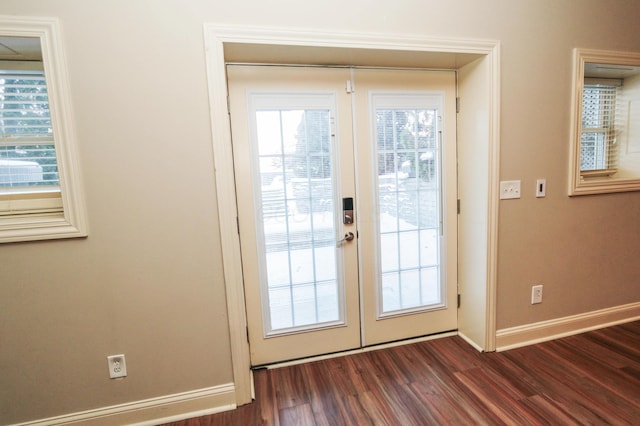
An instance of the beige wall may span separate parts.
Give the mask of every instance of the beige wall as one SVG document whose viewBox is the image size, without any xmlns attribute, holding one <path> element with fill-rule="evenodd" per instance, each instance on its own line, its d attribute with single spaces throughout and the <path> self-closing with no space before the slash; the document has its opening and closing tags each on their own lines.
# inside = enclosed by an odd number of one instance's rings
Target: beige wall
<svg viewBox="0 0 640 426">
<path fill-rule="evenodd" d="M 572 0 L 400 1 L 372 6 L 373 1 L 257 1 L 169 0 L 157 1 L 1 0 L 0 14 L 59 16 L 64 38 L 89 219 L 88 239 L 0 245 L 0 425 L 134 401 L 232 382 L 212 156 L 202 24 L 206 22 L 251 25 L 315 27 L 322 29 L 492 39 L 501 41 L 501 178 L 522 180 L 522 199 L 500 202 L 497 327 L 501 329 L 639 301 L 640 193 L 570 198 L 566 197 L 572 47 L 640 50 L 640 4 L 634 1 Z M 119 381 L 108 380 L 105 356 L 119 353 L 127 355 L 129 377 Z M 544 303 L 530 306 L 530 285 L 544 283 Z M 535 178 L 547 178 L 547 198 L 535 199 Z"/>
</svg>

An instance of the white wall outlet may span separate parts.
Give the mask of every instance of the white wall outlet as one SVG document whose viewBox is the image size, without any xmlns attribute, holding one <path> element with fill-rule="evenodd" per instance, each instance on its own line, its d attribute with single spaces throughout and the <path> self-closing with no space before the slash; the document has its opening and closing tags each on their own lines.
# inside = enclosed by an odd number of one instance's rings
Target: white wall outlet
<svg viewBox="0 0 640 426">
<path fill-rule="evenodd" d="M 521 191 L 520 193 L 521 183 L 518 179 L 513 181 L 500 181 L 500 199 L 517 199 L 521 197 Z"/>
<path fill-rule="evenodd" d="M 537 179 L 536 184 L 536 197 L 538 198 L 545 197 L 546 193 L 546 179 Z"/>
<path fill-rule="evenodd" d="M 125 357 L 123 353 L 119 355 L 112 355 L 107 357 L 108 362 L 109 372 L 110 378 L 118 378 L 127 376 Z"/>
<path fill-rule="evenodd" d="M 532 287 L 531 300 L 531 304 L 537 304 L 542 303 L 543 285 L 536 285 Z"/>
</svg>

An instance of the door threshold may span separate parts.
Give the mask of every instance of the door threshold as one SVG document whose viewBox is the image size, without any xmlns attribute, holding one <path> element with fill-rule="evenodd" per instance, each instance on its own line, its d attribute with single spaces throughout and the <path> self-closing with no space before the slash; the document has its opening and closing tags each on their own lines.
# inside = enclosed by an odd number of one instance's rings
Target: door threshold
<svg viewBox="0 0 640 426">
<path fill-rule="evenodd" d="M 274 369 L 296 365 L 344 356 L 361 353 L 379 350 L 394 347 L 454 336 L 459 335 L 457 330 L 450 331 L 439 333 L 413 338 L 367 346 L 360 348 L 337 352 L 285 361 L 276 363 L 259 365 L 250 367 L 252 370 L 267 369 Z"/>
</svg>

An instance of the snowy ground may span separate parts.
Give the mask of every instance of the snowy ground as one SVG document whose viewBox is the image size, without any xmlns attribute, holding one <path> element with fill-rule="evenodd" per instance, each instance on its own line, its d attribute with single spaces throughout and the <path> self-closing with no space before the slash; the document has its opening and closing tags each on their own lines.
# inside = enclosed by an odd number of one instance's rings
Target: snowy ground
<svg viewBox="0 0 640 426">
<path fill-rule="evenodd" d="M 311 214 L 293 214 L 288 217 L 284 216 L 270 217 L 264 221 L 265 240 L 269 248 L 266 253 L 267 277 L 272 330 L 284 329 L 292 327 L 339 320 L 339 296 L 342 292 L 339 287 L 336 257 L 342 252 L 336 246 L 336 234 L 332 212 L 318 212 Z M 380 222 L 381 238 L 380 242 L 383 306 L 385 312 L 418 307 L 439 302 L 440 289 L 438 269 L 438 229 L 423 229 L 383 212 Z"/>
</svg>

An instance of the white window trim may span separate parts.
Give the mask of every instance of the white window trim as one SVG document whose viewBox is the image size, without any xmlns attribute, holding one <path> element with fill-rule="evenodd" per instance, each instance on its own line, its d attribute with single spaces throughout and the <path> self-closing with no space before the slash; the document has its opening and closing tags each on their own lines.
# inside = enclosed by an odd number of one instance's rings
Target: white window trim
<svg viewBox="0 0 640 426">
<path fill-rule="evenodd" d="M 76 152 L 76 141 L 72 116 L 69 84 L 59 22 L 57 18 L 39 17 L 24 17 L 0 15 L 0 35 L 6 36 L 39 38 L 41 46 L 51 113 L 51 119 L 57 158 L 61 192 L 62 213 L 47 213 L 25 214 L 21 212 L 0 217 L 0 243 L 37 240 L 83 237 L 87 235 L 86 217 Z"/>
<path fill-rule="evenodd" d="M 573 196 L 633 191 L 640 191 L 640 176 L 632 178 L 618 178 L 607 172 L 586 172 L 580 170 L 580 154 L 582 127 L 582 95 L 584 87 L 585 64 L 590 63 L 618 65 L 640 66 L 640 52 L 624 52 L 588 49 L 574 48 L 573 53 L 574 68 L 573 73 L 573 84 L 571 120 L 571 131 L 569 165 L 568 195 Z"/>
</svg>

